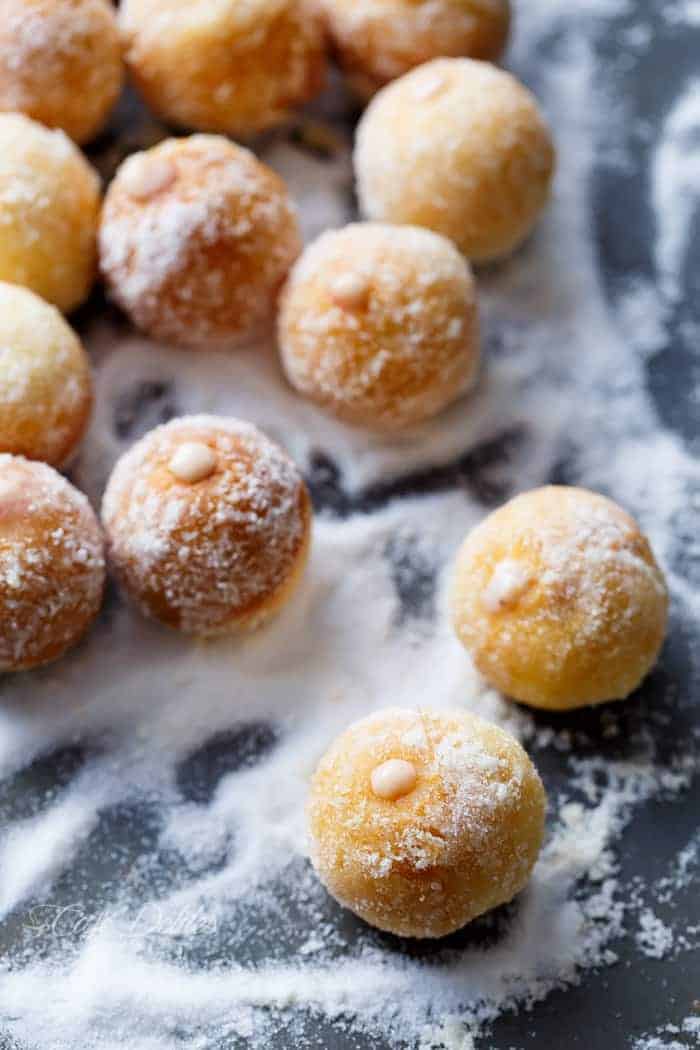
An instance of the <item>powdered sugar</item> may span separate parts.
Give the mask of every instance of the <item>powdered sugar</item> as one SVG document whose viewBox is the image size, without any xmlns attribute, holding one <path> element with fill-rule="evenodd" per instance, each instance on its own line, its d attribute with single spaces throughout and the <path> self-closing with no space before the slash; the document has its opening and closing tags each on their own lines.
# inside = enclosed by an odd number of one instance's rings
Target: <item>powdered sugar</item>
<svg viewBox="0 0 700 1050">
<path fill-rule="evenodd" d="M 292 270 L 282 296 L 278 332 L 282 364 L 294 387 L 342 418 L 369 428 L 400 428 L 430 417 L 449 405 L 472 385 L 478 365 L 478 325 L 474 286 L 469 268 L 451 243 L 423 229 L 370 224 L 352 224 L 339 231 L 327 232 L 310 245 Z"/>
<path fill-rule="evenodd" d="M 230 347 L 269 326 L 277 291 L 300 247 L 294 210 L 279 180 L 257 162 L 250 152 L 214 136 L 195 135 L 186 140 L 170 140 L 150 152 L 128 158 L 107 195 L 100 233 L 101 267 L 114 296 L 139 326 L 156 336 L 193 346 L 217 344 Z"/>
<path fill-rule="evenodd" d="M 87 426 L 91 399 L 91 383 L 88 359 L 78 339 L 57 311 L 24 288 L 0 282 L 0 445 L 3 450 L 60 465 L 70 456 Z"/>
<path fill-rule="evenodd" d="M 117 464 L 105 492 L 102 512 L 114 567 L 145 612 L 190 633 L 202 635 L 222 633 L 252 619 L 260 619 L 276 595 L 295 577 L 305 556 L 309 524 L 306 493 L 300 476 L 289 458 L 250 424 L 204 416 L 180 418 L 155 430 L 133 447 Z M 207 470 L 198 478 L 185 477 L 172 467 L 180 454 L 193 444 L 207 459 Z M 191 480 L 207 481 L 206 485 L 191 485 Z"/>
<path fill-rule="evenodd" d="M 690 80 L 682 97 L 677 100 L 667 117 L 662 144 L 657 152 L 653 170 L 653 184 L 654 202 L 659 223 L 656 256 L 662 292 L 673 301 L 680 295 L 680 281 L 688 247 L 693 215 L 697 206 L 700 163 L 698 156 L 698 141 L 700 137 L 700 80 Z"/>
<path fill-rule="evenodd" d="M 20 457 L 2 454 L 0 460 L 0 605 L 2 613 L 2 630 L 0 634 L 0 667 L 5 670 L 31 666 L 58 655 L 81 635 L 99 607 L 104 580 L 104 559 L 101 533 L 86 498 L 49 467 L 41 463 L 30 463 Z"/>
<path fill-rule="evenodd" d="M 674 935 L 673 930 L 663 923 L 664 922 L 647 907 L 642 912 L 639 918 L 639 927 L 636 939 L 640 948 L 647 957 L 658 959 L 662 959 L 668 954 L 674 943 Z"/>
</svg>

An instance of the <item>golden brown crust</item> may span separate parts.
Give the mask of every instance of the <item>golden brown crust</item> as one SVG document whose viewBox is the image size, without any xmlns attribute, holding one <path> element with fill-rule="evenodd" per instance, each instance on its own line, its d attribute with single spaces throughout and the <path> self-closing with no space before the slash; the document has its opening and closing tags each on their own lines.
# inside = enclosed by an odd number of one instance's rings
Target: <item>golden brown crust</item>
<svg viewBox="0 0 700 1050">
<path fill-rule="evenodd" d="M 125 588 L 146 614 L 188 634 L 205 637 L 255 628 L 285 604 L 297 584 L 307 558 L 311 523 L 311 504 L 306 486 L 293 463 L 280 449 L 249 424 L 217 417 L 195 416 L 175 420 L 152 431 L 123 456 L 112 473 L 104 497 L 102 515 L 108 538 L 111 563 Z M 171 465 L 176 451 L 193 441 L 214 451 L 216 464 L 213 472 L 197 482 L 186 482 L 174 475 Z"/>
<path fill-rule="evenodd" d="M 123 79 L 120 38 L 113 6 L 106 0 L 0 0 L 0 110 L 21 112 L 49 127 L 60 128 L 77 143 L 89 141 L 103 128 L 119 95 Z"/>
<path fill-rule="evenodd" d="M 99 236 L 101 268 L 111 293 L 137 326 L 158 339 L 194 348 L 216 346 L 232 347 L 258 336 L 270 326 L 279 290 L 302 245 L 295 211 L 283 181 L 248 151 L 218 136 L 199 135 L 184 139 L 169 139 L 148 151 L 131 156 L 119 170 L 106 196 Z"/>
<path fill-rule="evenodd" d="M 627 697 L 640 683 L 657 660 L 667 627 L 668 597 L 664 579 L 647 541 L 632 518 L 614 503 L 597 494 L 576 488 L 548 487 L 520 495 L 484 520 L 466 539 L 456 562 L 452 599 L 454 628 L 486 679 L 505 694 L 538 708 L 568 709 Z"/>
<path fill-rule="evenodd" d="M 99 179 L 77 147 L 59 130 L 52 131 L 19 114 L 3 113 L 0 119 L 0 280 L 26 286 L 65 313 L 80 305 L 89 294 L 96 272 L 96 237 L 100 205 Z"/>
<path fill-rule="evenodd" d="M 293 108 L 303 105 L 321 91 L 326 77 L 326 50 L 323 26 L 314 4 L 305 0 L 249 0 L 244 5 L 232 0 L 220 0 L 215 6 L 203 0 L 124 0 L 120 16 L 127 63 L 134 80 L 150 107 L 167 121 L 183 128 L 246 137 L 283 123 Z"/>
<path fill-rule="evenodd" d="M 458 929 L 482 913 L 512 899 L 526 884 L 542 843 L 546 798 L 540 778 L 522 747 L 504 731 L 464 711 L 412 711 L 388 708 L 354 724 L 334 741 L 321 760 L 312 780 L 308 806 L 312 861 L 325 886 L 343 904 L 375 926 L 404 937 L 442 937 Z M 416 775 L 416 787 L 396 800 L 379 797 L 372 788 L 372 771 L 393 758 L 411 763 Z"/>
<path fill-rule="evenodd" d="M 47 465 L 0 453 L 0 669 L 14 671 L 27 669 L 55 660 L 80 639 L 98 612 L 101 602 L 105 574 L 102 533 L 86 497 Z"/>
<path fill-rule="evenodd" d="M 325 15 L 336 58 L 360 97 L 367 100 L 383 86 L 419 65 L 439 57 L 465 57 L 487 61 L 497 61 L 505 50 L 510 24 L 510 5 L 508 0 L 366 0 L 361 5 L 354 0 L 318 0 Z"/>
<path fill-rule="evenodd" d="M 367 109 L 358 126 L 354 159 L 360 203 L 364 216 L 379 221 L 424 226 L 452 239 L 471 261 L 486 261 L 500 258 L 515 250 L 531 231 L 548 198 L 556 159 L 549 129 L 532 94 L 511 75 L 486 63 L 463 59 L 439 59 L 421 66 L 382 89 Z"/>
<path fill-rule="evenodd" d="M 458 398 L 473 383 L 479 359 L 478 321 L 475 288 L 468 266 L 451 243 L 427 230 L 371 224 L 356 224 L 324 234 L 308 248 L 291 273 L 283 293 L 278 328 L 281 357 L 288 379 L 299 391 L 345 421 L 376 429 L 398 429 L 430 418 Z"/>
<path fill-rule="evenodd" d="M 0 451 L 44 461 L 60 468 L 69 459 L 81 441 L 89 421 L 92 404 L 92 378 L 88 357 L 79 339 L 57 310 L 27 289 L 0 281 Z"/>
</svg>

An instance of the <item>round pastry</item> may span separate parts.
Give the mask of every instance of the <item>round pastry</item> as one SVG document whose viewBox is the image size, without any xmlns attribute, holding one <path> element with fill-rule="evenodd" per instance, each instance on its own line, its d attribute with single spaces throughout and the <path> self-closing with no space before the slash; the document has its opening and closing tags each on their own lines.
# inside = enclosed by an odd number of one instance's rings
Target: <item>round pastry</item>
<svg viewBox="0 0 700 1050">
<path fill-rule="evenodd" d="M 452 933 L 482 913 L 511 900 L 527 883 L 542 842 L 547 798 L 538 774 L 523 748 L 508 733 L 465 711 L 410 711 L 392 707 L 355 723 L 332 743 L 313 776 L 308 807 L 312 861 L 327 890 L 341 903 L 374 926 L 401 936 L 436 938 Z"/>
<path fill-rule="evenodd" d="M 485 678 L 501 692 L 533 707 L 565 710 L 626 697 L 640 684 L 657 659 L 665 634 L 668 606 L 666 584 L 648 543 L 632 518 L 612 501 L 586 490 L 566 487 L 546 487 L 520 495 L 490 515 L 468 535 L 458 555 L 453 583 L 452 604 L 455 631 Z"/>
<path fill-rule="evenodd" d="M 354 89 L 363 99 L 368 99 L 381 87 L 419 65 L 442 56 L 461 56 L 490 61 L 497 61 L 505 48 L 510 24 L 510 0 L 362 0 L 320 0 L 320 6 L 325 15 L 336 57 Z"/>
<path fill-rule="evenodd" d="M 62 131 L 48 129 L 20 114 L 0 113 L 0 279 L 28 287 L 66 313 L 85 301 L 93 282 L 96 266 L 96 235 L 100 204 L 99 179 L 79 150 Z"/>
<path fill-rule="evenodd" d="M 158 339 L 190 347 L 234 346 L 260 335 L 271 324 L 279 289 L 301 249 L 301 238 L 295 211 L 282 180 L 247 150 L 217 136 L 200 136 L 168 140 L 149 150 L 133 155 L 122 164 L 106 195 L 99 237 L 101 268 L 112 295 L 138 327 Z"/>
<path fill-rule="evenodd" d="M 59 312 L 26 288 L 0 282 L 0 451 L 45 461 L 56 466 L 64 464 L 81 441 L 89 420 L 92 401 L 92 381 L 88 358 L 78 338 Z"/>
<path fill-rule="evenodd" d="M 322 21 L 312 0 L 235 0 L 197 0 L 123 0 L 120 17 L 127 63 L 137 86 L 151 108 L 167 122 L 186 128 L 246 137 L 285 122 L 292 109 L 310 100 L 323 88 L 326 70 L 325 38 Z"/>
<path fill-rule="evenodd" d="M 107 485 L 102 511 L 112 563 L 121 582 L 145 614 L 183 632 L 201 637 L 220 635 L 257 627 L 285 604 L 300 580 L 308 554 L 312 513 L 309 495 L 300 473 L 285 453 L 253 426 L 236 420 L 206 416 L 178 418 L 148 433 L 119 460 Z"/>
<path fill-rule="evenodd" d="M 105 573 L 102 535 L 96 518 L 85 496 L 48 465 L 7 454 L 0 454 L 0 671 L 19 671 L 54 661 L 78 641 L 96 616 L 101 604 Z"/>
<path fill-rule="evenodd" d="M 78 143 L 89 141 L 103 128 L 120 93 L 123 76 L 119 33 L 113 7 L 107 0 L 0 0 L 0 110 L 22 112 L 45 125 L 63 130 Z"/>
<path fill-rule="evenodd" d="M 458 398 L 473 383 L 479 359 L 478 319 L 474 283 L 468 266 L 451 242 L 425 229 L 366 223 L 323 234 L 304 253 L 293 270 L 284 289 L 278 327 L 282 364 L 291 383 L 297 390 L 348 422 L 379 428 L 398 428 L 429 418 Z"/>
<path fill-rule="evenodd" d="M 385 87 L 370 104 L 358 126 L 355 155 L 358 195 L 363 212 L 369 219 L 426 226 L 452 239 L 469 259 L 480 262 L 501 258 L 516 249 L 531 231 L 548 198 L 554 167 L 554 151 L 551 136 L 532 94 L 512 76 L 487 63 L 464 59 L 439 59 L 423 65 Z"/>
</svg>

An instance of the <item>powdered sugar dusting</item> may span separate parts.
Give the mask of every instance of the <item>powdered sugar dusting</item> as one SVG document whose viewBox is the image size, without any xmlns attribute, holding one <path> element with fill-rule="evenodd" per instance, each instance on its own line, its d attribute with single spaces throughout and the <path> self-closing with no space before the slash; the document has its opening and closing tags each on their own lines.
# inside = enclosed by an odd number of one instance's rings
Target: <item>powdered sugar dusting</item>
<svg viewBox="0 0 700 1050">
<path fill-rule="evenodd" d="M 107 195 L 100 235 L 101 267 L 115 298 L 140 327 L 161 338 L 195 346 L 217 344 L 231 346 L 269 326 L 274 302 L 280 285 L 300 248 L 294 209 L 277 177 L 259 164 L 251 153 L 216 136 L 196 135 L 184 140 L 170 140 L 147 153 L 134 155 L 126 161 Z"/>
<path fill-rule="evenodd" d="M 430 417 L 449 405 L 473 384 L 479 360 L 477 307 L 470 269 L 451 243 L 423 229 L 367 223 L 324 234 L 307 249 L 293 269 L 283 291 L 278 332 L 282 363 L 294 387 L 342 418 L 372 428 L 399 428 Z"/>
<path fill-rule="evenodd" d="M 145 611 L 194 634 L 223 633 L 267 605 L 296 569 L 307 544 L 308 514 L 304 484 L 290 459 L 250 424 L 204 416 L 182 418 L 156 429 L 134 446 L 118 462 L 108 484 L 101 509 L 114 566 Z M 182 453 L 193 450 L 208 459 L 203 473 L 185 475 L 176 468 Z M 193 486 L 191 481 L 207 481 L 207 485 Z"/>
<path fill-rule="evenodd" d="M 49 0 L 32 0 L 26 3 L 15 0 L 0 0 L 0 106 L 3 111 L 20 111 L 51 127 L 61 127 L 78 142 L 89 140 L 100 130 L 117 98 L 122 84 L 122 65 L 116 22 L 111 5 L 103 0 L 73 0 L 69 3 L 54 3 Z"/>
<path fill-rule="evenodd" d="M 59 654 L 81 634 L 99 607 L 104 580 L 104 564 L 102 536 L 86 498 L 48 466 L 3 453 L 0 457 L 0 604 L 3 626 L 0 635 L 0 668 L 7 670 L 42 662 L 47 653 Z"/>
<path fill-rule="evenodd" d="M 87 426 L 91 399 L 91 379 L 88 359 L 78 339 L 56 309 L 23 288 L 0 281 L 0 443 L 4 450 L 60 465 L 70 456 Z"/>
</svg>

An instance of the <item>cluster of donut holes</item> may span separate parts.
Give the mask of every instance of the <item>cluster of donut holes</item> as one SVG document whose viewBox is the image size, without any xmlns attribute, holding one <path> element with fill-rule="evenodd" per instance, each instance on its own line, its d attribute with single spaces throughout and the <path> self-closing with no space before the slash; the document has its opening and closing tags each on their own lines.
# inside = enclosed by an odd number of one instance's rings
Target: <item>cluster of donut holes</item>
<svg viewBox="0 0 700 1050">
<path fill-rule="evenodd" d="M 332 743 L 313 776 L 308 807 L 311 859 L 322 881 L 339 902 L 376 927 L 402 936 L 439 937 L 455 931 L 479 914 L 512 899 L 527 883 L 542 842 L 546 800 L 538 775 L 522 748 L 506 733 L 463 711 L 419 712 L 390 709 L 355 723 Z M 487 517 L 467 536 L 456 561 L 451 594 L 454 629 L 485 678 L 501 692 L 536 708 L 569 709 L 626 697 L 637 687 L 656 661 L 665 635 L 668 610 L 667 587 L 647 541 L 632 518 L 612 501 L 583 489 L 551 486 L 520 495 Z"/>
<path fill-rule="evenodd" d="M 365 0 L 263 0 L 186 3 L 182 0 L 124 0 L 118 22 L 107 0 L 0 0 L 0 648 L 0 670 L 23 670 L 55 660 L 79 640 L 99 611 L 105 576 L 105 550 L 121 586 L 145 614 L 186 634 L 205 638 L 253 629 L 280 610 L 298 585 L 308 556 L 312 513 L 306 484 L 287 454 L 248 423 L 206 416 L 179 418 L 147 434 L 117 462 L 104 493 L 101 528 L 85 497 L 55 471 L 77 448 L 87 425 L 92 395 L 89 365 L 80 342 L 61 316 L 86 300 L 99 265 L 111 294 L 138 327 L 155 338 L 190 347 L 237 346 L 269 330 L 279 297 L 278 338 L 283 366 L 293 387 L 344 421 L 389 430 L 422 422 L 448 405 L 472 384 L 479 362 L 477 301 L 469 263 L 500 259 L 526 240 L 548 198 L 555 160 L 551 135 L 532 95 L 511 76 L 480 60 L 500 57 L 509 30 L 508 0 Z M 308 809 L 312 862 L 332 895 L 374 926 L 404 936 L 441 937 L 520 892 L 530 876 L 542 839 L 547 799 L 527 753 L 507 733 L 463 711 L 419 712 L 391 709 L 354 724 L 330 746 L 313 777 Z M 534 707 L 570 708 L 628 696 L 656 661 L 666 628 L 668 597 L 662 573 L 636 523 L 611 501 L 584 490 L 550 487 L 519 497 L 487 518 L 467 538 L 457 559 L 452 594 L 453 627 L 486 680 L 511 697 Z M 326 73 L 325 32 L 349 80 L 363 97 L 375 96 L 359 124 L 354 160 L 360 207 L 369 220 L 322 236 L 304 252 L 295 211 L 283 181 L 245 149 L 211 133 L 166 141 L 123 162 L 108 191 L 100 219 L 99 179 L 73 142 L 86 142 L 103 128 L 122 84 L 120 31 L 132 77 L 155 112 L 185 129 L 248 136 L 274 126 L 321 90 Z"/>
<path fill-rule="evenodd" d="M 123 0 L 117 17 L 109 0 L 0 0 L 0 110 L 22 112 L 50 127 L 61 128 L 78 143 L 88 142 L 103 129 L 122 88 L 124 60 L 134 83 L 153 112 L 171 125 L 246 138 L 286 122 L 293 111 L 318 95 L 326 82 L 328 41 L 351 86 L 365 99 L 391 80 L 436 57 L 453 55 L 496 62 L 505 48 L 510 22 L 509 0 L 307 0 L 220 0 L 214 5 L 204 0 Z"/>
</svg>

